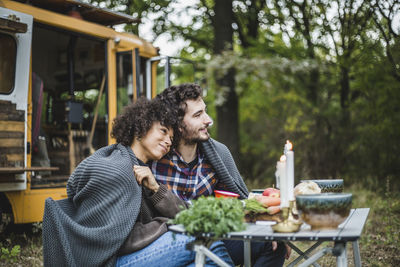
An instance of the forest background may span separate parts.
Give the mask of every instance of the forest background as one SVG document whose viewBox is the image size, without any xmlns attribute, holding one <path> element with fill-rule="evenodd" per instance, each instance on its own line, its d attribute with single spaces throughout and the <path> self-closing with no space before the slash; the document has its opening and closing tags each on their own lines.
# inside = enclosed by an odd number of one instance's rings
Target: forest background
<svg viewBox="0 0 400 267">
<path fill-rule="evenodd" d="M 211 135 L 229 147 L 247 181 L 268 186 L 274 183 L 276 162 L 282 153 L 284 143 L 287 139 L 293 142 L 295 153 L 295 177 L 297 183 L 301 179 L 344 178 L 345 184 L 360 183 L 369 187 L 385 190 L 388 184 L 392 190 L 400 189 L 400 158 L 397 154 L 400 148 L 400 0 L 267 0 L 240 1 L 220 0 L 200 0 L 177 13 L 174 7 L 180 1 L 172 0 L 144 1 L 126 0 L 111 0 L 105 1 L 91 0 L 92 4 L 120 11 L 141 19 L 152 17 L 154 35 L 168 34 L 170 40 L 183 39 L 186 44 L 177 56 L 193 61 L 195 65 L 187 64 L 173 65 L 173 84 L 191 81 L 199 83 L 207 90 L 206 100 L 210 113 L 216 122 Z M 126 25 L 125 30 L 141 35 L 138 25 Z M 164 77 L 159 78 L 162 88 Z"/>
<path fill-rule="evenodd" d="M 172 84 L 195 81 L 205 89 L 208 109 L 215 122 L 211 130 L 212 136 L 229 147 L 250 190 L 275 184 L 275 168 L 287 139 L 293 142 L 295 154 L 295 178 L 297 183 L 302 179 L 343 178 L 346 192 L 353 192 L 353 207 L 370 207 L 371 211 L 360 242 L 361 257 L 365 266 L 400 266 L 400 159 L 399 154 L 400 144 L 400 0 L 199 0 L 176 13 L 177 0 L 106 0 L 86 0 L 92 4 L 122 12 L 141 19 L 152 19 L 154 36 L 167 35 L 170 40 L 183 40 L 185 44 L 177 56 L 187 61 L 171 59 L 172 62 L 193 62 L 193 64 L 172 65 Z M 29 233 L 14 231 L 1 233 L 0 266 L 43 266 L 41 232 L 40 224 L 29 225 Z M 142 36 L 138 25 L 128 25 L 123 29 Z M 318 262 L 323 266 L 335 266 L 335 259 L 331 257 Z M 158 85 L 163 89 L 163 70 L 161 61 Z M 354 265 L 351 259 L 352 250 L 348 248 L 350 267 Z"/>
</svg>

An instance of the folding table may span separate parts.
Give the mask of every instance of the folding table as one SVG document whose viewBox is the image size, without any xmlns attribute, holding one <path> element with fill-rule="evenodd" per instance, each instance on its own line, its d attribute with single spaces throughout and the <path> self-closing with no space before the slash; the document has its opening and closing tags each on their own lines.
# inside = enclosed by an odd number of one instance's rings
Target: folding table
<svg viewBox="0 0 400 267">
<path fill-rule="evenodd" d="M 299 266 L 307 266 L 311 265 L 318 267 L 317 260 L 328 253 L 336 256 L 337 267 L 347 266 L 347 259 L 346 246 L 348 242 L 351 242 L 353 250 L 355 267 L 361 267 L 361 260 L 359 246 L 359 239 L 368 216 L 370 208 L 359 208 L 351 210 L 347 219 L 335 230 L 330 230 L 312 231 L 309 225 L 303 224 L 299 232 L 291 233 L 274 233 L 270 225 L 261 225 L 253 223 L 247 223 L 246 230 L 238 232 L 230 232 L 219 239 L 244 240 L 244 259 L 246 267 L 251 267 L 251 247 L 250 245 L 252 241 L 285 241 L 300 256 L 290 263 L 289 266 L 295 266 L 300 260 L 305 259 Z M 221 266 L 226 266 L 222 261 L 207 249 L 207 245 L 213 238 L 212 234 L 208 233 L 203 233 L 195 237 L 197 239 L 191 247 L 196 253 L 196 266 L 204 266 L 205 255 L 209 257 L 215 262 Z M 293 244 L 298 241 L 305 241 L 316 242 L 303 252 Z M 176 233 L 187 234 L 182 225 L 172 225 L 168 229 Z M 319 247 L 324 242 L 332 242 L 334 246 L 321 249 L 311 256 L 310 253 Z"/>
</svg>

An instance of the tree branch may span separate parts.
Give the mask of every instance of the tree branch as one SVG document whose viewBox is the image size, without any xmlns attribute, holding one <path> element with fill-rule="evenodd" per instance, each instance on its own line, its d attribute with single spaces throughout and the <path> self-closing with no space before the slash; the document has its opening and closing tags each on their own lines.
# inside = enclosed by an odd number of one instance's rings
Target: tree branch
<svg viewBox="0 0 400 267">
<path fill-rule="evenodd" d="M 373 19 L 376 25 L 380 31 L 382 35 L 385 40 L 386 44 L 386 54 L 390 63 L 391 63 L 392 67 L 392 73 L 395 79 L 399 81 L 400 81 L 400 75 L 398 72 L 396 61 L 395 61 L 390 49 L 390 40 L 389 36 L 387 36 L 384 29 L 380 23 L 379 24 L 378 18 L 375 17 L 377 16 L 373 16 Z"/>
</svg>

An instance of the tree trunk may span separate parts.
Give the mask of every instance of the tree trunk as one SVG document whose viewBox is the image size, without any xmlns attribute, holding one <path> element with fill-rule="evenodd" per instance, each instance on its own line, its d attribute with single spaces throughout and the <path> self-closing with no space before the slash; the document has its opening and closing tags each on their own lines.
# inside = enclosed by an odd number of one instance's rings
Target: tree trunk
<svg viewBox="0 0 400 267">
<path fill-rule="evenodd" d="M 217 124 L 218 140 L 225 144 L 230 150 L 237 164 L 240 165 L 239 148 L 239 126 L 238 107 L 239 109 L 238 101 L 238 97 L 234 89 L 235 84 L 234 77 L 234 71 L 230 70 L 228 74 L 222 79 L 218 81 L 219 86 L 222 86 L 230 88 L 225 101 L 223 105 L 217 107 Z"/>
<path fill-rule="evenodd" d="M 349 80 L 349 71 L 348 67 L 341 66 L 341 78 L 340 82 L 341 86 L 341 92 L 340 96 L 341 102 L 341 108 L 343 109 L 347 109 L 349 104 L 350 83 Z"/>
<path fill-rule="evenodd" d="M 235 91 L 234 71 L 230 70 L 226 75 L 217 81 L 217 86 L 229 88 L 225 101 L 222 105 L 217 107 L 217 130 L 218 140 L 225 144 L 230 150 L 237 164 L 239 164 L 239 131 L 238 108 L 238 97 Z M 226 50 L 232 50 L 233 44 L 233 31 L 232 27 L 233 19 L 232 0 L 217 0 L 214 7 L 215 15 L 213 20 L 214 38 L 214 43 L 213 50 L 214 54 L 219 54 Z"/>
</svg>

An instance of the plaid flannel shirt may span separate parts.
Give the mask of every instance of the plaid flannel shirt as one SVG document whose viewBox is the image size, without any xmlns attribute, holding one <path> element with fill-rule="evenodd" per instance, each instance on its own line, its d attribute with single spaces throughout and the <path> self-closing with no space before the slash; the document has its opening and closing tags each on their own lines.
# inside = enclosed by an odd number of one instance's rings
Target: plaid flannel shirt
<svg viewBox="0 0 400 267">
<path fill-rule="evenodd" d="M 207 161 L 198 148 L 197 153 L 197 157 L 198 161 L 192 169 L 189 166 L 184 160 L 180 154 L 175 150 L 172 151 L 161 159 L 162 160 L 152 162 L 151 167 L 152 171 L 155 175 L 157 181 L 164 184 L 178 196 L 185 201 L 190 201 L 204 195 L 204 196 L 213 195 L 217 182 L 216 175 L 211 165 Z"/>
</svg>

